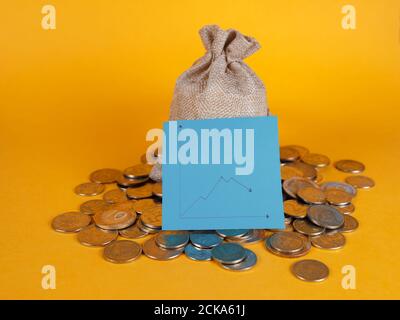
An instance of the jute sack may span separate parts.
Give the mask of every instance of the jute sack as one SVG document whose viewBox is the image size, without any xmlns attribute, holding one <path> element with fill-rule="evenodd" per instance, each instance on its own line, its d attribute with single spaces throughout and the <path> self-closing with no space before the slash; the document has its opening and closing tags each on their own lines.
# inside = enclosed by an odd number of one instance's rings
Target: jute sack
<svg viewBox="0 0 400 320">
<path fill-rule="evenodd" d="M 243 60 L 259 49 L 260 45 L 254 38 L 244 35 L 233 29 L 224 30 L 216 25 L 206 25 L 199 32 L 206 51 L 205 55 L 199 59 L 177 79 L 173 98 L 170 110 L 170 120 L 224 118 L 267 116 L 269 112 L 266 97 L 266 91 L 263 83 Z M 155 165 L 150 176 L 153 180 L 161 181 L 161 165 Z"/>
</svg>

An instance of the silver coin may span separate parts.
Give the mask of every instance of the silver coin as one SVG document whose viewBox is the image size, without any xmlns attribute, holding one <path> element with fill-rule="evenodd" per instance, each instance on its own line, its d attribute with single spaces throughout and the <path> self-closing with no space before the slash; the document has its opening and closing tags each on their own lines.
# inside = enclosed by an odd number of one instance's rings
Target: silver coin
<svg viewBox="0 0 400 320">
<path fill-rule="evenodd" d="M 308 218 L 315 224 L 322 227 L 329 229 L 337 229 L 342 226 L 344 222 L 344 218 L 342 214 L 335 208 L 331 206 L 327 205 L 313 205 L 308 208 L 307 213 Z"/>
<path fill-rule="evenodd" d="M 219 230 L 216 230 L 217 234 L 221 235 L 220 236 L 225 238 L 226 237 L 230 238 L 241 237 L 247 234 L 251 230 L 247 229 L 223 229 Z"/>
<path fill-rule="evenodd" d="M 246 255 L 245 259 L 242 262 L 234 264 L 220 264 L 223 268 L 234 271 L 244 271 L 248 270 L 252 268 L 256 265 L 257 261 L 257 257 L 255 253 L 248 249 L 245 249 Z"/>
<path fill-rule="evenodd" d="M 185 255 L 189 258 L 196 261 L 208 261 L 212 259 L 211 250 L 212 249 L 201 249 L 196 247 L 191 244 L 188 244 L 185 248 Z"/>
<path fill-rule="evenodd" d="M 161 231 L 161 232 L 157 234 L 155 238 L 157 245 L 165 249 L 176 249 L 184 247 L 189 241 L 189 233 L 186 231 Z"/>
<path fill-rule="evenodd" d="M 328 181 L 330 182 L 325 182 L 321 184 L 321 187 L 323 191 L 325 191 L 331 189 L 339 189 L 344 191 L 354 197 L 356 196 L 357 192 L 356 188 L 355 188 L 349 184 L 342 182 L 338 182 Z"/>
<path fill-rule="evenodd" d="M 190 234 L 190 240 L 193 245 L 199 248 L 203 249 L 212 248 L 218 245 L 223 241 L 221 237 L 218 236 L 215 232 L 211 231 L 195 231 Z"/>
<path fill-rule="evenodd" d="M 212 249 L 211 254 L 212 252 L 212 258 L 216 261 L 225 264 L 234 264 L 238 263 L 242 261 L 246 258 L 246 252 L 244 248 L 239 244 L 235 243 L 222 243 Z"/>
<path fill-rule="evenodd" d="M 145 242 L 144 241 L 143 248 L 143 253 L 148 257 L 152 259 L 159 260 L 170 260 L 177 257 L 181 255 L 184 250 L 183 248 L 170 250 L 172 249 L 164 249 L 158 246 L 155 240 L 155 237 L 153 237 Z"/>
</svg>

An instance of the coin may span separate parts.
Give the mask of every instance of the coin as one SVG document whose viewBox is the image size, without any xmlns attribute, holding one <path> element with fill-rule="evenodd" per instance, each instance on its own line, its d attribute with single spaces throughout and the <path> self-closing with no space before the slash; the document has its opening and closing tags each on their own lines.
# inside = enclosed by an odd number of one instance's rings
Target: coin
<svg viewBox="0 0 400 320">
<path fill-rule="evenodd" d="M 153 199 L 142 199 L 135 202 L 134 207 L 135 211 L 139 214 L 142 214 L 144 210 L 161 204 L 157 202 Z"/>
<path fill-rule="evenodd" d="M 152 196 L 152 185 L 150 184 L 144 184 L 146 185 L 136 187 L 134 188 L 128 188 L 126 192 L 127 197 L 130 199 L 141 199 L 148 198 Z"/>
<path fill-rule="evenodd" d="M 123 173 L 126 178 L 131 179 L 143 178 L 148 177 L 152 168 L 152 166 L 148 164 L 137 164 L 139 165 L 135 165 L 126 169 L 125 169 Z"/>
<path fill-rule="evenodd" d="M 339 189 L 330 189 L 326 191 L 325 190 L 326 198 L 326 199 L 328 203 L 336 206 L 340 206 L 347 205 L 351 203 L 352 197 L 351 195 L 343 190 Z"/>
<path fill-rule="evenodd" d="M 343 206 L 335 206 L 336 209 L 340 212 L 345 215 L 353 213 L 355 209 L 354 205 L 351 202 L 350 204 Z"/>
<path fill-rule="evenodd" d="M 129 179 L 125 177 L 125 176 L 121 174 L 117 179 L 117 185 L 122 188 L 136 187 L 141 185 L 147 182 L 150 179 L 147 177 L 135 179 Z"/>
<path fill-rule="evenodd" d="M 284 165 L 282 165 L 280 169 L 281 175 L 281 180 L 287 180 L 294 177 L 303 177 L 303 172 L 299 169 L 295 167 Z"/>
<path fill-rule="evenodd" d="M 223 239 L 216 234 L 215 232 L 211 231 L 195 231 L 190 233 L 190 240 L 193 245 L 199 248 L 204 249 L 211 248 L 216 246 L 222 243 Z"/>
<path fill-rule="evenodd" d="M 329 229 L 335 229 L 339 228 L 343 225 L 344 221 L 344 216 L 335 208 L 331 206 L 327 205 L 313 205 L 308 208 L 307 215 L 310 220 L 315 224 L 322 227 Z"/>
<path fill-rule="evenodd" d="M 328 157 L 324 155 L 313 153 L 306 153 L 301 159 L 304 163 L 317 167 L 322 168 L 320 167 L 325 167 L 329 165 L 330 161 Z"/>
<path fill-rule="evenodd" d="M 196 247 L 191 244 L 188 244 L 185 248 L 185 255 L 189 258 L 196 261 L 207 261 L 212 259 L 211 250 L 212 249 L 201 249 Z"/>
<path fill-rule="evenodd" d="M 143 225 L 143 224 L 140 219 L 137 222 L 137 227 L 144 232 L 148 233 L 149 234 L 155 234 L 159 232 L 160 232 L 161 229 L 159 228 L 153 228 Z"/>
<path fill-rule="evenodd" d="M 125 263 L 133 261 L 140 257 L 142 250 L 141 246 L 137 243 L 133 241 L 125 240 L 118 240 L 113 242 L 105 247 L 103 255 L 105 259 L 110 262 L 117 263 Z"/>
<path fill-rule="evenodd" d="M 189 241 L 189 233 L 186 231 L 162 231 L 155 236 L 155 240 L 158 246 L 159 246 L 165 249 L 176 249 L 184 247 Z"/>
<path fill-rule="evenodd" d="M 261 229 L 255 229 L 250 232 L 250 236 L 245 238 L 244 239 L 243 243 L 247 244 L 251 244 L 259 242 L 265 239 L 265 231 Z M 228 240 L 229 242 L 229 239 Z"/>
<path fill-rule="evenodd" d="M 216 230 L 217 234 L 224 238 L 226 237 L 231 238 L 240 237 L 245 235 L 251 230 L 247 229 L 219 229 L 221 230 Z"/>
<path fill-rule="evenodd" d="M 91 216 L 87 215 L 80 212 L 67 212 L 59 215 L 55 217 L 52 221 L 52 228 L 56 231 L 66 233 L 78 232 L 79 231 L 91 223 Z"/>
<path fill-rule="evenodd" d="M 221 243 L 213 248 L 211 251 L 212 255 L 212 258 L 216 261 L 225 264 L 234 264 L 238 263 L 242 261 L 246 258 L 246 252 L 244 248 L 239 244 L 235 243 Z"/>
<path fill-rule="evenodd" d="M 104 193 L 103 198 L 107 203 L 112 204 L 124 202 L 128 200 L 126 195 L 125 192 L 119 189 L 113 189 Z"/>
<path fill-rule="evenodd" d="M 153 237 L 146 241 L 143 245 L 143 251 L 146 256 L 153 259 L 158 260 L 169 260 L 177 257 L 183 253 L 184 249 L 185 248 L 173 249 L 164 249 L 160 247 L 156 244 L 155 237 Z"/>
<path fill-rule="evenodd" d="M 293 177 L 283 182 L 283 188 L 284 190 L 290 197 L 295 198 L 297 197 L 297 191 L 301 189 L 307 187 L 312 187 L 319 188 L 319 186 L 314 182 L 308 179 L 304 178 L 297 177 Z"/>
<path fill-rule="evenodd" d="M 312 245 L 318 248 L 323 249 L 335 250 L 344 247 L 346 240 L 344 236 L 339 232 L 330 232 L 318 236 L 312 237 L 311 236 L 311 241 Z"/>
<path fill-rule="evenodd" d="M 265 244 L 266 247 L 268 251 L 269 251 L 275 255 L 282 257 L 289 258 L 295 258 L 300 257 L 305 255 L 309 252 L 311 248 L 311 244 L 309 240 L 306 238 L 307 239 L 303 247 L 300 251 L 289 253 L 280 252 L 271 246 L 270 239 L 273 235 L 272 235 L 266 239 Z"/>
<path fill-rule="evenodd" d="M 292 273 L 298 278 L 305 281 L 312 282 L 320 282 L 325 280 L 329 275 L 329 270 L 327 266 L 323 263 L 319 261 L 315 260 L 302 260 L 293 264 L 291 268 Z"/>
<path fill-rule="evenodd" d="M 100 169 L 95 171 L 90 175 L 90 179 L 92 182 L 106 184 L 115 182 L 117 178 L 121 173 L 121 171 L 116 169 L 104 168 L 106 169 Z"/>
<path fill-rule="evenodd" d="M 308 206 L 301 203 L 296 200 L 292 199 L 293 200 L 287 200 L 283 202 L 283 205 L 284 213 L 292 217 L 298 218 L 302 218 L 306 217 L 307 213 Z"/>
<path fill-rule="evenodd" d="M 299 153 L 300 157 L 304 156 L 305 154 L 309 153 L 309 149 L 303 146 L 297 145 L 286 145 L 288 146 L 283 146 L 289 148 L 294 149 Z"/>
<path fill-rule="evenodd" d="M 279 252 L 291 254 L 289 253 L 295 253 L 300 251 L 304 248 L 304 244 L 307 242 L 307 238 L 304 235 L 292 232 L 278 232 L 267 239 L 269 243 L 273 249 Z"/>
<path fill-rule="evenodd" d="M 324 233 L 326 228 L 320 227 L 314 224 L 307 219 L 297 219 L 293 222 L 293 226 L 294 230 L 302 234 L 309 236 L 316 236 Z"/>
<path fill-rule="evenodd" d="M 325 198 L 325 194 L 321 189 L 313 187 L 306 187 L 299 190 L 298 189 L 297 195 L 300 199 L 309 204 L 321 204 L 325 203 L 326 199 Z"/>
<path fill-rule="evenodd" d="M 308 179 L 313 180 L 317 177 L 317 171 L 314 166 L 298 161 L 293 162 L 287 163 L 285 165 L 289 167 L 293 167 L 298 169 L 303 172 L 303 177 Z"/>
<path fill-rule="evenodd" d="M 83 183 L 77 186 L 76 186 L 74 190 L 77 195 L 84 196 L 94 196 L 99 194 L 103 192 L 105 188 L 104 185 L 98 183 L 90 182 L 86 182 L 88 183 Z"/>
<path fill-rule="evenodd" d="M 356 196 L 357 192 L 357 191 L 354 187 L 349 184 L 341 182 L 336 182 L 328 181 L 330 182 L 325 182 L 321 184 L 321 188 L 325 191 L 333 189 L 339 189 L 344 191 L 348 193 L 353 197 Z"/>
<path fill-rule="evenodd" d="M 356 188 L 359 188 L 366 189 L 374 187 L 375 183 L 371 178 L 364 176 L 348 176 L 350 177 L 346 177 L 345 182 L 351 185 Z"/>
<path fill-rule="evenodd" d="M 321 183 L 323 179 L 323 177 L 321 173 L 319 172 L 317 172 L 317 176 L 315 177 L 314 182 L 319 183 Z"/>
<path fill-rule="evenodd" d="M 288 147 L 281 147 L 280 150 L 280 159 L 282 162 L 293 161 L 297 160 L 300 156 L 299 152 L 296 149 Z"/>
<path fill-rule="evenodd" d="M 105 230 L 101 229 L 94 225 L 90 225 L 79 231 L 77 237 L 78 241 L 82 244 L 88 246 L 104 246 L 108 244 L 117 239 L 118 235 L 118 232 L 109 230 Z"/>
<path fill-rule="evenodd" d="M 153 195 L 157 196 L 158 197 L 162 198 L 162 183 L 160 182 L 156 182 L 158 183 L 154 183 L 153 186 L 152 191 Z"/>
<path fill-rule="evenodd" d="M 136 219 L 136 213 L 133 208 L 133 204 L 128 201 L 126 202 L 109 205 L 107 209 L 94 215 L 94 220 L 97 226 L 103 229 L 110 230 L 116 230 L 123 229 L 128 227 L 134 223 Z"/>
<path fill-rule="evenodd" d="M 349 215 L 345 215 L 344 218 L 344 223 L 342 227 L 337 230 L 340 232 L 352 232 L 356 230 L 358 228 L 359 224 L 356 218 L 353 217 Z"/>
<path fill-rule="evenodd" d="M 103 200 L 98 199 L 94 199 L 85 202 L 80 205 L 80 212 L 89 215 L 93 215 L 101 211 L 105 210 L 108 206 L 107 202 L 106 202 Z"/>
<path fill-rule="evenodd" d="M 145 209 L 140 217 L 140 221 L 142 222 L 144 226 L 146 226 L 150 228 L 161 229 L 162 223 L 162 208 L 160 204 L 156 206 Z"/>
<path fill-rule="evenodd" d="M 244 260 L 238 263 L 234 264 L 227 264 L 219 263 L 221 264 L 219 265 L 228 270 L 235 271 L 245 271 L 251 269 L 256 265 L 257 261 L 257 257 L 255 253 L 248 249 L 245 249 L 245 253 L 246 255 Z"/>
<path fill-rule="evenodd" d="M 343 172 L 350 173 L 360 173 L 364 171 L 365 169 L 365 165 L 360 162 L 353 160 L 342 160 L 338 161 L 334 164 L 335 168 Z"/>
<path fill-rule="evenodd" d="M 125 238 L 132 239 L 136 239 L 144 237 L 148 235 L 149 233 L 139 228 L 137 223 L 127 228 L 119 230 L 119 235 Z"/>
</svg>

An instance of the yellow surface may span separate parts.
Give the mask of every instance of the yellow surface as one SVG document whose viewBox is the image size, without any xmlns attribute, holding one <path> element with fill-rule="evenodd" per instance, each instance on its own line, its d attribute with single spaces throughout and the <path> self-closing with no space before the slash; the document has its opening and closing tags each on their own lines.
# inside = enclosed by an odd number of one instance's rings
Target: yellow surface
<svg viewBox="0 0 400 320">
<path fill-rule="evenodd" d="M 400 78 L 399 1 L 359 0 L 350 1 L 357 8 L 357 30 L 341 29 L 343 1 L 148 1 L 5 1 L 0 12 L 0 165 L 1 241 L 0 297 L 52 299 L 65 298 L 158 298 L 257 298 L 345 298 L 399 298 L 399 180 L 400 136 L 399 132 Z M 240 274 L 225 271 L 212 263 L 195 263 L 183 257 L 164 263 L 142 257 L 132 264 L 116 265 L 102 261 L 102 250 L 78 245 L 76 236 L 56 233 L 50 229 L 51 218 L 64 211 L 75 210 L 84 199 L 71 192 L 76 185 L 85 181 L 92 170 L 104 167 L 124 168 L 138 162 L 146 146 L 144 137 L 148 129 L 160 126 L 167 117 L 175 80 L 204 50 L 197 33 L 201 25 L 218 22 L 224 28 L 233 27 L 258 39 L 264 48 L 246 61 L 266 83 L 271 111 L 279 116 L 281 144 L 295 143 L 307 146 L 313 151 L 328 155 L 331 159 L 352 158 L 363 161 L 367 167 L 366 174 L 376 180 L 376 188 L 358 193 L 354 215 L 361 222 L 359 231 L 347 236 L 348 244 L 341 251 L 329 252 L 313 248 L 308 257 L 321 260 L 330 267 L 331 275 L 327 281 L 317 284 L 305 283 L 294 278 L 288 270 L 293 261 L 273 256 L 259 244 L 249 246 L 259 256 L 259 264 L 251 271 Z M 41 7 L 48 3 L 55 5 L 57 12 L 57 30 L 41 29 Z M 48 264 L 55 265 L 57 273 L 57 289 L 43 291 L 41 267 Z M 341 267 L 352 264 L 357 270 L 357 289 L 343 290 Z M 322 173 L 326 179 L 343 179 L 345 175 L 330 168 Z"/>
</svg>

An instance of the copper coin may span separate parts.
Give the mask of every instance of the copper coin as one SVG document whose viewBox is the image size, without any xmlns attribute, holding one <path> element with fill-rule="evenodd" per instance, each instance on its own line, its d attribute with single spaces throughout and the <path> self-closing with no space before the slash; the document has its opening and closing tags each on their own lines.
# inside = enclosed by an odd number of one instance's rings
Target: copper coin
<svg viewBox="0 0 400 320">
<path fill-rule="evenodd" d="M 325 194 L 321 189 L 313 187 L 306 187 L 301 189 L 297 191 L 297 196 L 306 203 L 311 204 L 322 204 L 326 202 Z"/>
<path fill-rule="evenodd" d="M 56 231 L 66 233 L 78 232 L 79 231 L 91 223 L 91 216 L 87 215 L 80 212 L 66 212 L 55 217 L 52 222 L 52 228 Z"/>
<path fill-rule="evenodd" d="M 152 168 L 152 166 L 146 163 L 147 164 L 141 164 L 135 165 L 126 169 L 125 169 L 123 173 L 126 178 L 131 179 L 145 178 L 148 177 Z"/>
<path fill-rule="evenodd" d="M 298 278 L 305 281 L 312 282 L 320 282 L 325 280 L 329 275 L 329 270 L 327 266 L 323 263 L 319 261 L 315 260 L 302 260 L 293 264 L 291 268 L 292 273 Z"/>
<path fill-rule="evenodd" d="M 112 204 L 124 202 L 128 200 L 125 191 L 118 189 L 113 189 L 104 193 L 103 198 L 107 203 Z"/>
<path fill-rule="evenodd" d="M 94 225 L 89 225 L 80 231 L 77 236 L 79 242 L 84 245 L 89 246 L 104 246 L 108 244 L 117 239 L 118 235 L 118 231 L 105 230 L 101 229 Z"/>
<path fill-rule="evenodd" d="M 329 158 L 324 155 L 313 153 L 306 153 L 301 159 L 304 163 L 317 167 L 324 167 L 328 166 L 330 162 Z"/>
<path fill-rule="evenodd" d="M 152 196 L 152 185 L 150 184 L 145 184 L 145 185 L 133 188 L 128 188 L 126 192 L 127 197 L 130 199 L 141 199 L 148 198 Z"/>
<path fill-rule="evenodd" d="M 155 229 L 161 229 L 162 223 L 162 208 L 161 205 L 159 205 L 145 209 L 140 217 L 140 221 L 144 224 L 142 225 Z"/>
<path fill-rule="evenodd" d="M 312 187 L 319 188 L 319 186 L 314 182 L 310 180 L 305 178 L 294 177 L 292 178 L 284 181 L 283 184 L 283 188 L 284 190 L 290 197 L 295 198 L 297 197 L 297 192 L 301 189 L 307 187 Z"/>
<path fill-rule="evenodd" d="M 335 208 L 331 206 L 327 205 L 313 205 L 308 208 L 307 213 L 308 218 L 315 224 L 322 227 L 329 229 L 338 229 L 343 225 L 344 221 L 344 216 Z"/>
<path fill-rule="evenodd" d="M 161 204 L 153 199 L 142 199 L 135 202 L 134 207 L 135 211 L 139 214 L 142 214 L 144 210 Z"/>
<path fill-rule="evenodd" d="M 316 225 L 307 219 L 296 219 L 292 224 L 295 231 L 308 236 L 315 236 L 323 234 L 325 232 L 325 228 Z"/>
<path fill-rule="evenodd" d="M 283 162 L 294 161 L 298 159 L 299 159 L 300 155 L 298 151 L 296 149 L 288 147 L 281 147 L 280 150 L 280 160 Z"/>
<path fill-rule="evenodd" d="M 287 166 L 294 167 L 298 169 L 303 172 L 303 177 L 308 179 L 313 180 L 316 178 L 318 173 L 315 167 L 311 165 L 298 161 L 294 161 L 296 162 L 291 162 L 286 164 Z"/>
<path fill-rule="evenodd" d="M 184 247 L 177 249 L 164 249 L 158 246 L 156 242 L 155 237 L 153 237 L 146 241 L 143 245 L 143 251 L 146 256 L 152 259 L 159 260 L 164 260 L 164 261 L 172 259 L 177 257 L 183 253 L 184 249 Z"/>
<path fill-rule="evenodd" d="M 293 149 L 294 149 L 299 153 L 300 157 L 304 156 L 305 154 L 309 153 L 309 149 L 303 146 L 297 145 L 288 145 L 283 147 L 287 147 Z"/>
<path fill-rule="evenodd" d="M 142 250 L 141 246 L 137 243 L 133 241 L 125 240 L 119 240 L 113 242 L 105 247 L 103 255 L 105 259 L 110 262 L 117 263 L 125 263 L 133 261 L 140 257 Z"/>
<path fill-rule="evenodd" d="M 350 173 L 360 173 L 364 171 L 365 169 L 365 165 L 360 162 L 353 160 L 340 160 L 335 163 L 335 168 L 343 172 Z"/>
<path fill-rule="evenodd" d="M 97 170 L 92 173 L 91 172 L 90 179 L 91 181 L 97 183 L 101 183 L 106 184 L 115 182 L 118 177 L 121 173 L 121 171 L 116 169 L 104 168 L 106 169 L 101 169 Z"/>
<path fill-rule="evenodd" d="M 76 186 L 74 190 L 77 195 L 84 196 L 94 196 L 99 194 L 103 192 L 105 188 L 104 185 L 97 183 L 91 182 L 87 182 L 89 183 L 84 183 L 77 186 Z"/>
<path fill-rule="evenodd" d="M 356 188 L 359 188 L 366 189 L 374 187 L 375 183 L 371 178 L 364 176 L 348 176 L 350 177 L 346 177 L 345 182 L 351 185 Z"/>
<path fill-rule="evenodd" d="M 302 249 L 298 251 L 294 252 L 282 252 L 277 250 L 273 247 L 271 245 L 270 239 L 276 234 L 274 234 L 266 238 L 265 245 L 266 247 L 268 251 L 269 251 L 275 255 L 282 257 L 289 258 L 295 258 L 300 257 L 305 255 L 309 252 L 311 248 L 311 244 L 309 240 L 305 237 L 307 239 Z"/>
<path fill-rule="evenodd" d="M 297 168 L 285 165 L 282 165 L 280 169 L 281 175 L 281 180 L 287 180 L 294 177 L 303 177 L 303 172 Z"/>
<path fill-rule="evenodd" d="M 352 199 L 352 196 L 348 193 L 343 190 L 339 189 L 331 189 L 326 191 L 325 190 L 326 198 L 327 202 L 333 205 L 337 206 L 341 206 L 350 204 Z"/>
<path fill-rule="evenodd" d="M 306 217 L 307 213 L 308 206 L 301 203 L 296 200 L 292 199 L 290 200 L 284 200 L 283 205 L 284 213 L 292 217 L 298 218 L 302 218 Z"/>
<path fill-rule="evenodd" d="M 162 182 L 158 182 L 153 184 L 152 191 L 153 195 L 154 195 L 158 197 L 162 198 Z"/>
<path fill-rule="evenodd" d="M 308 239 L 303 235 L 297 233 L 291 232 L 277 232 L 268 239 L 271 246 L 274 250 L 284 253 L 295 253 L 302 250 L 304 246 Z"/>
<path fill-rule="evenodd" d="M 312 245 L 316 247 L 321 249 L 336 250 L 344 247 L 346 240 L 344 236 L 339 232 L 334 231 L 336 232 L 331 232 L 320 235 L 319 236 L 311 237 L 311 241 Z"/>
<path fill-rule="evenodd" d="M 343 214 L 346 215 L 353 213 L 355 209 L 354 205 L 351 202 L 350 204 L 343 206 L 335 206 L 336 209 Z"/>
<path fill-rule="evenodd" d="M 136 239 L 144 237 L 148 235 L 149 233 L 139 228 L 137 223 L 125 229 L 119 230 L 119 235 L 125 238 L 132 239 Z"/>
<path fill-rule="evenodd" d="M 108 207 L 108 203 L 106 201 L 98 199 L 94 199 L 85 202 L 80 205 L 80 212 L 85 214 L 92 215 L 93 215 L 104 210 Z"/>
<path fill-rule="evenodd" d="M 136 187 L 142 185 L 148 181 L 149 179 L 148 177 L 133 179 L 129 179 L 124 176 L 125 175 L 120 175 L 117 179 L 116 181 L 118 186 L 123 188 Z"/>
<path fill-rule="evenodd" d="M 339 189 L 344 191 L 351 195 L 353 197 L 355 197 L 357 193 L 357 190 L 351 185 L 343 182 L 339 182 L 329 181 L 321 184 L 321 189 L 325 191 L 333 189 Z"/>
<path fill-rule="evenodd" d="M 127 202 L 109 205 L 107 209 L 95 215 L 94 218 L 96 225 L 103 229 L 110 230 L 117 230 L 127 228 L 135 222 L 137 214 L 133 208 L 133 203 Z"/>
<path fill-rule="evenodd" d="M 340 232 L 345 232 L 345 233 L 354 231 L 358 228 L 359 224 L 356 218 L 353 217 L 349 215 L 345 215 L 344 218 L 344 223 L 342 227 L 337 230 Z"/>
</svg>

